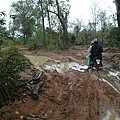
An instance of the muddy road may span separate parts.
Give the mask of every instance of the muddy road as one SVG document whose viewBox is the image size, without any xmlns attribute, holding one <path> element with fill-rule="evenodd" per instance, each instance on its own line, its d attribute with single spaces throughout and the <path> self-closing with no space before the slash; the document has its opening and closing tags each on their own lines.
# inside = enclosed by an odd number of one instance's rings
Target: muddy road
<svg viewBox="0 0 120 120">
<path fill-rule="evenodd" d="M 25 49 L 21 49 L 20 52 L 26 56 L 31 62 L 35 68 L 35 77 L 38 77 L 42 72 L 41 80 L 46 80 L 45 84 L 42 87 L 39 93 L 39 97 L 37 100 L 33 100 L 30 94 L 25 94 L 21 96 L 23 96 L 20 100 L 16 100 L 12 105 L 2 107 L 0 110 L 0 120 L 22 120 L 20 119 L 29 120 L 120 120 L 120 50 L 115 48 L 104 48 L 103 57 L 103 67 L 101 67 L 99 71 L 91 70 L 87 71 L 87 61 L 85 60 L 85 56 L 88 55 L 87 46 L 73 46 L 68 50 L 64 52 L 56 51 L 58 52 L 34 51 L 29 51 Z M 31 75 L 26 72 L 20 74 L 26 79 L 31 80 Z M 29 73 L 34 69 L 32 68 Z"/>
</svg>

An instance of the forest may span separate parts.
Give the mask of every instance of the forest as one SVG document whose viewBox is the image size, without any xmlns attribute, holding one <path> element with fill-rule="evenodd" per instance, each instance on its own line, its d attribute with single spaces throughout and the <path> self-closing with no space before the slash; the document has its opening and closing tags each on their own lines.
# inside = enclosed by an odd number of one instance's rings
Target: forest
<svg viewBox="0 0 120 120">
<path fill-rule="evenodd" d="M 22 44 L 26 45 L 29 49 L 39 49 L 43 48 L 48 49 L 57 49 L 61 48 L 63 49 L 71 45 L 80 43 L 85 44 L 89 44 L 92 39 L 97 38 L 98 38 L 100 43 L 105 46 L 109 46 L 113 47 L 115 46 L 119 46 L 120 43 L 119 38 L 119 6 L 119 1 L 114 1 L 113 4 L 116 4 L 117 12 L 118 13 L 115 13 L 111 12 L 111 16 L 107 14 L 106 10 L 103 10 L 99 7 L 97 2 L 93 1 L 90 8 L 91 10 L 91 19 L 88 24 L 85 24 L 81 17 L 81 19 L 76 18 L 76 21 L 72 22 L 73 23 L 68 22 L 69 17 L 70 7 L 69 0 L 60 0 L 62 1 L 54 0 L 21 0 L 21 1 L 15 2 L 12 3 L 10 13 L 10 20 L 8 30 L 5 26 L 6 23 L 5 18 L 6 14 L 5 13 L 1 11 L 0 16 L 0 27 L 1 31 L 0 35 L 1 39 L 1 43 L 3 40 L 8 45 L 10 41 L 11 42 L 18 44 Z M 70 29 L 68 28 L 72 28 L 72 32 L 68 31 Z"/>
</svg>

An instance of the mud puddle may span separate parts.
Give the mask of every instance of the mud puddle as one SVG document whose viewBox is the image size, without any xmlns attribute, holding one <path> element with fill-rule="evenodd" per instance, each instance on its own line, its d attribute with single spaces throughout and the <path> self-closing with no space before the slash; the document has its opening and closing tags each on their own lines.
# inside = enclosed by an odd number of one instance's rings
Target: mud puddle
<svg viewBox="0 0 120 120">
<path fill-rule="evenodd" d="M 120 120 L 120 118 L 118 118 L 117 113 L 116 115 L 115 111 L 109 112 L 111 111 L 107 111 L 107 113 L 106 117 L 101 120 Z"/>
<path fill-rule="evenodd" d="M 84 72 L 87 68 L 87 66 L 85 65 L 80 65 L 79 63 L 73 62 L 69 62 L 71 63 L 67 62 L 65 63 L 55 64 L 49 65 L 45 65 L 44 69 L 47 70 L 54 71 L 55 70 L 59 73 L 63 73 L 65 71 L 71 70 L 69 69 L 76 70 L 82 72 Z"/>
<path fill-rule="evenodd" d="M 40 69 L 40 65 L 41 65 L 46 62 L 49 58 L 45 56 L 37 56 L 27 55 L 23 55 L 29 60 L 31 60 L 29 61 L 33 64 L 35 68 L 39 70 Z"/>
</svg>

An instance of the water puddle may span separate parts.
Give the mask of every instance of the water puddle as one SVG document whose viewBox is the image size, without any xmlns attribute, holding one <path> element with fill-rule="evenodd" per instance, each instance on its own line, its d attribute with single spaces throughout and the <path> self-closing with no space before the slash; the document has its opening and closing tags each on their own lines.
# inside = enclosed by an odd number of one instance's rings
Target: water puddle
<svg viewBox="0 0 120 120">
<path fill-rule="evenodd" d="M 83 64 L 82 66 L 82 64 L 80 65 L 79 63 L 75 62 L 69 62 L 61 63 L 59 60 L 55 60 L 55 63 L 56 64 L 49 65 L 45 65 L 44 68 L 46 70 L 50 70 L 51 71 L 55 70 L 59 73 L 61 73 L 65 70 L 67 70 L 71 69 L 76 70 L 82 72 L 84 72 L 88 67 L 88 66 Z M 33 64 L 36 69 L 42 69 L 39 67 L 49 59 L 51 58 L 44 56 L 37 56 L 27 55 L 23 55 L 28 59 L 29 59 L 32 64 Z M 109 71 L 108 77 L 109 76 L 113 76 L 120 80 L 120 72 L 115 72 L 117 71 L 112 72 L 114 71 Z M 58 64 L 56 61 L 59 61 Z"/>
<path fill-rule="evenodd" d="M 72 62 L 68 63 L 70 62 L 60 63 L 60 60 L 58 65 L 58 63 L 50 65 L 45 65 L 44 68 L 45 70 L 52 71 L 57 71 L 59 73 L 63 73 L 63 71 L 71 69 L 76 70 L 82 72 L 84 72 L 86 68 L 87 70 L 88 66 L 84 65 L 79 65 L 81 64 L 74 62 Z M 24 55 L 27 59 L 29 59 L 32 64 L 33 64 L 36 69 L 41 70 L 40 66 L 44 63 L 49 59 L 51 59 L 45 56 L 38 56 Z M 57 61 L 56 59 L 55 62 Z"/>
<path fill-rule="evenodd" d="M 111 76 L 118 77 L 116 78 L 120 80 L 120 72 L 113 72 L 109 71 L 109 75 Z"/>
<path fill-rule="evenodd" d="M 37 56 L 27 55 L 23 55 L 29 60 L 31 60 L 29 61 L 33 64 L 35 68 L 39 70 L 40 69 L 40 65 L 41 65 L 46 62 L 49 58 L 45 56 Z"/>
<path fill-rule="evenodd" d="M 106 117 L 101 120 L 120 120 L 120 118 L 118 118 L 117 113 L 116 115 L 115 111 L 109 112 L 111 111 L 107 111 L 107 113 Z"/>
<path fill-rule="evenodd" d="M 66 62 L 66 63 L 55 64 L 49 65 L 45 65 L 44 69 L 47 70 L 53 71 L 57 71 L 59 73 L 63 73 L 66 69 L 66 71 L 71 70 L 69 69 L 76 70 L 82 72 L 83 72 L 89 67 L 85 65 L 80 65 L 79 63 L 73 62 L 69 62 L 71 63 Z"/>
</svg>

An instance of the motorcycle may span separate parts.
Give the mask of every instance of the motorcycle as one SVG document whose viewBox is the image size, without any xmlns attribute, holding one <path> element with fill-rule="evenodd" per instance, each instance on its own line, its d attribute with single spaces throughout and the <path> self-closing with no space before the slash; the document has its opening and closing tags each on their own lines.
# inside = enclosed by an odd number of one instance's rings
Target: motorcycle
<svg viewBox="0 0 120 120">
<path fill-rule="evenodd" d="M 93 67 L 95 67 L 98 72 L 100 65 L 100 56 L 96 56 L 98 57 L 93 58 Z"/>
<path fill-rule="evenodd" d="M 97 71 L 99 71 L 100 63 L 100 56 L 95 56 L 97 57 L 93 58 L 93 60 L 89 68 L 87 69 L 92 69 L 96 68 Z"/>
</svg>

